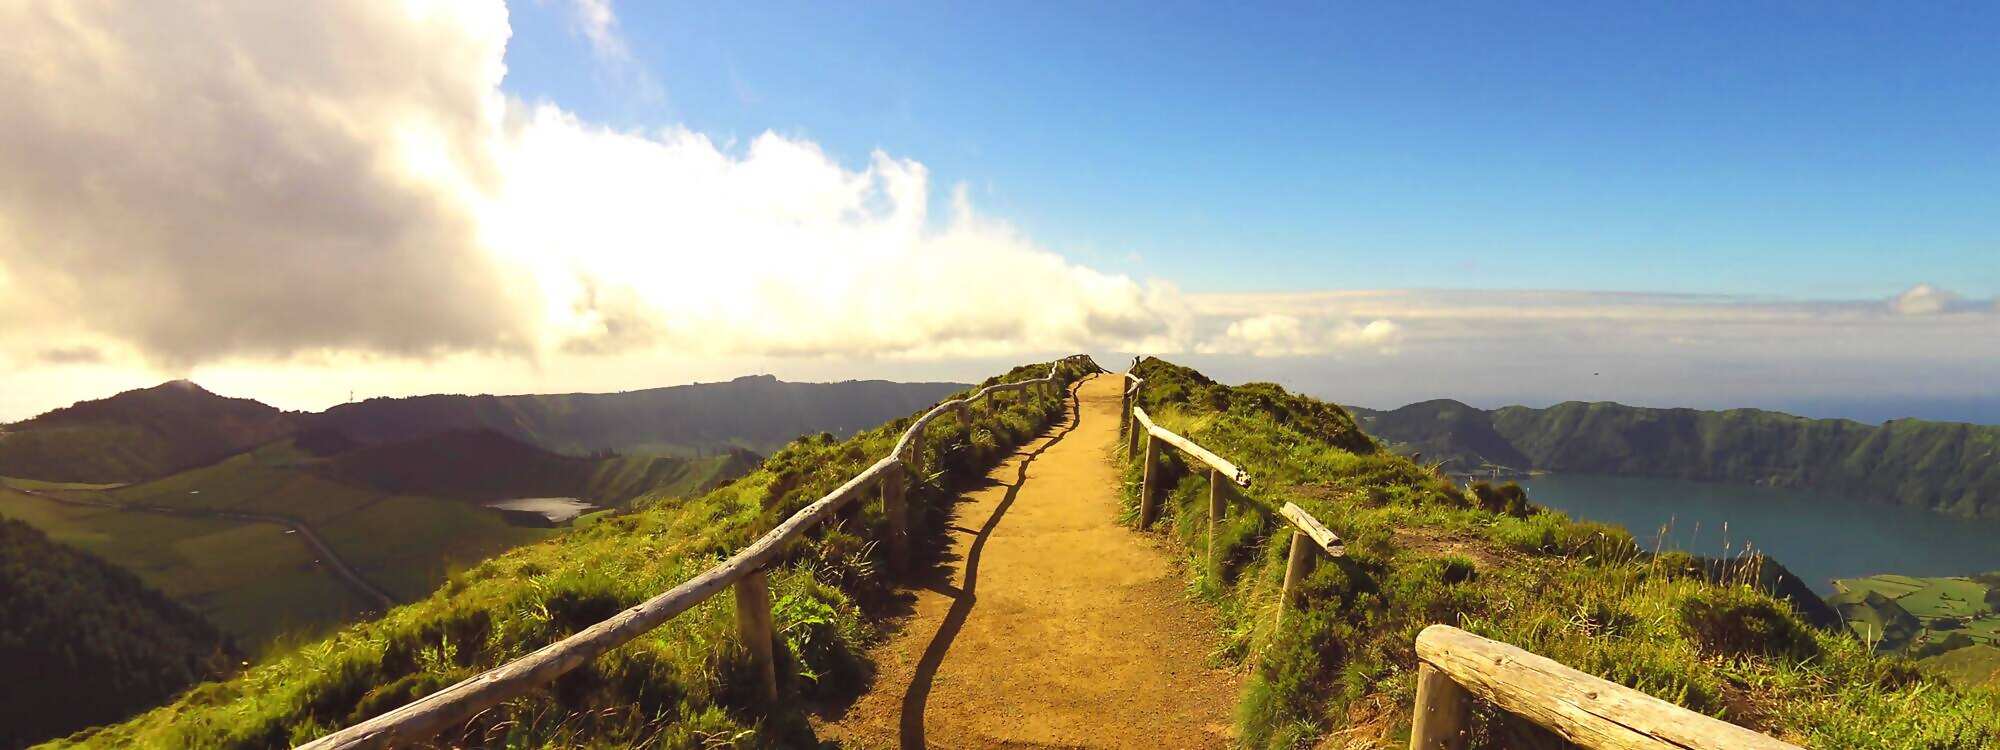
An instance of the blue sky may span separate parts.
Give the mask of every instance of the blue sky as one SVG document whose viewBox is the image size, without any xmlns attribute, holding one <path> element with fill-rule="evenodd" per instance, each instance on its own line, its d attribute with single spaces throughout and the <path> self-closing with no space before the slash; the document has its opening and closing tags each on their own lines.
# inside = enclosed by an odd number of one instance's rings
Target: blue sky
<svg viewBox="0 0 2000 750">
<path fill-rule="evenodd" d="M 197 0 L 195 12 L 176 4 L 81 5 L 60 16 L 0 3 L 0 69 L 36 69 L 1 81 L 0 165 L 0 421 L 176 377 L 298 410 L 374 395 L 624 390 L 765 372 L 800 381 L 868 377 L 975 380 L 1016 363 L 1090 350 L 1113 362 L 1138 352 L 1191 362 L 1224 381 L 1269 380 L 1341 401 L 1382 407 L 1447 396 L 1486 406 L 1582 399 L 1669 406 L 1774 406 L 1822 416 L 2000 419 L 2000 4 L 1377 4 L 1371 7 L 1136 3 L 645 3 L 616 0 L 344 0 L 287 8 Z"/>
<path fill-rule="evenodd" d="M 514 4 L 505 89 L 619 128 L 677 125 L 743 143 L 765 130 L 817 142 L 839 161 L 859 168 L 875 148 L 927 165 L 936 196 L 963 182 L 981 209 L 1075 260 L 1106 270 L 1167 279 L 1192 292 L 1350 288 L 1527 288 L 1740 294 L 1805 299 L 1883 298 L 1924 281 L 1976 298 L 2000 295 L 2000 5 L 1667 4 L 1585 7 L 1492 3 L 1262 9 L 1136 2 L 1077 9 L 1011 4 L 623 4 L 616 9 L 630 64 L 604 66 L 562 3 Z"/>
</svg>

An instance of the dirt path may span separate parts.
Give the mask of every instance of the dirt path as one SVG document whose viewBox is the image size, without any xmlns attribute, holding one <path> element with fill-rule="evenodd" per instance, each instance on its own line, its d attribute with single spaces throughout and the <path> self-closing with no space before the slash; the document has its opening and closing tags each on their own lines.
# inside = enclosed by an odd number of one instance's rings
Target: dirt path
<svg viewBox="0 0 2000 750">
<path fill-rule="evenodd" d="M 1208 666 L 1217 631 L 1211 611 L 1186 599 L 1181 577 L 1163 543 L 1117 524 L 1119 474 L 1107 458 L 1116 444 L 1120 378 L 1101 375 L 1081 383 L 1068 418 L 988 475 L 994 484 L 965 493 L 954 510 L 951 560 L 915 595 L 914 612 L 873 656 L 879 672 L 871 690 L 820 732 L 851 747 L 946 748 L 1003 747 L 1226 747 L 1241 677 Z"/>
</svg>

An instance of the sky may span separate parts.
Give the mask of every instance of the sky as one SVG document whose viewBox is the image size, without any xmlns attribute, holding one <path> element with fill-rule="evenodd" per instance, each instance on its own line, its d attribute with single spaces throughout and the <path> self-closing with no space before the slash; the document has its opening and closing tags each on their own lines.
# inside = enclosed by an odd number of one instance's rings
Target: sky
<svg viewBox="0 0 2000 750">
<path fill-rule="evenodd" d="M 2000 7 L 1978 4 L 1333 5 L 1093 4 L 1086 8 L 1000 4 L 617 3 L 610 0 L 356 0 L 290 8 L 222 0 L 177 3 L 1 2 L 0 108 L 0 422 L 175 377 L 297 410 L 382 394 L 620 390 L 769 372 L 790 378 L 978 379 L 1011 363 L 1084 350 L 1110 363 L 1139 352 L 1188 361 L 1225 380 L 1269 380 L 1341 402 L 1380 406 L 1451 396 L 1482 406 L 1598 399 L 1661 406 L 1763 406 L 1819 416 L 2000 420 Z"/>
</svg>

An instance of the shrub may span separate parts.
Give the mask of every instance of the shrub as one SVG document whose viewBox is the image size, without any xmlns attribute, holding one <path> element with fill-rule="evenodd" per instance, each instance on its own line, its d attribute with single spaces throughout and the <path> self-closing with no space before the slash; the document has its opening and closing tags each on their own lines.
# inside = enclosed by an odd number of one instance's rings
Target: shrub
<svg viewBox="0 0 2000 750">
<path fill-rule="evenodd" d="M 1799 661 L 1818 655 L 1819 647 L 1811 634 L 1775 602 L 1745 587 L 1725 587 L 1697 591 L 1682 598 L 1678 607 L 1681 622 L 1687 633 L 1704 652 L 1731 657 L 1751 655 L 1777 657 Z"/>
</svg>

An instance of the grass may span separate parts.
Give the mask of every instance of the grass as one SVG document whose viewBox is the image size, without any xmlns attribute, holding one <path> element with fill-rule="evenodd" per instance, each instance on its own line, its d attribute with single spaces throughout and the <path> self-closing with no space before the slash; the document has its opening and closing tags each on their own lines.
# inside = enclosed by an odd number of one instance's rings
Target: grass
<svg viewBox="0 0 2000 750">
<path fill-rule="evenodd" d="M 2000 688 L 2000 647 L 1982 644 L 1965 646 L 1922 659 L 1921 663 L 1962 685 L 1985 686 Z"/>
<path fill-rule="evenodd" d="M 384 490 L 333 478 L 326 462 L 286 438 L 205 466 L 139 484 L 113 485 L 6 479 L 5 486 L 102 501 L 177 508 L 261 513 L 298 519 L 310 524 L 357 573 L 399 601 L 414 601 L 434 591 L 450 575 L 502 551 L 550 536 L 550 529 L 518 526 L 466 499 Z M 311 551 L 276 525 L 72 508 L 16 494 L 11 502 L 30 507 L 21 517 L 59 540 L 73 543 L 140 573 L 146 581 L 209 617 L 248 651 L 262 652 L 281 640 L 311 640 L 358 619 L 374 607 L 317 564 Z M 659 497 L 692 495 L 744 470 L 744 457 L 728 454 L 698 459 L 617 456 L 601 459 L 561 457 L 503 438 L 528 474 L 511 478 L 519 487 L 488 488 L 502 495 L 538 494 L 526 489 L 557 489 L 621 504 L 644 492 Z M 429 468 L 426 479 L 451 487 L 466 468 Z"/>
<path fill-rule="evenodd" d="M 802 438 L 773 455 L 757 471 L 694 499 L 640 501 L 634 509 L 502 554 L 454 575 L 427 598 L 319 640 L 268 656 L 231 680 L 199 686 L 170 704 L 123 723 L 70 738 L 63 746 L 256 748 L 297 743 L 376 714 L 547 644 L 691 578 L 882 456 L 910 421 L 906 418 L 838 441 L 827 435 Z M 861 650 L 872 640 L 890 597 L 879 540 L 885 523 L 878 502 L 859 504 L 845 531 L 825 530 L 796 545 L 772 575 L 783 701 L 767 706 L 758 699 L 734 632 L 731 596 L 718 596 L 541 689 L 484 714 L 438 743 L 519 746 L 795 747 L 813 742 L 801 706 L 855 694 L 867 678 Z M 934 474 L 912 490 L 913 528 L 929 530 L 927 540 L 942 539 L 942 512 L 953 482 L 976 479 L 1017 445 L 1041 431 L 1061 408 L 1055 399 L 1011 400 L 994 412 L 973 411 L 969 425 L 952 416 L 934 421 L 921 447 Z M 1002 379 L 1019 380 L 1046 373 L 1046 365 L 1019 367 Z"/>
<path fill-rule="evenodd" d="M 511 526 L 497 514 L 465 502 L 422 496 L 388 494 L 333 481 L 300 468 L 307 457 L 285 440 L 228 459 L 150 482 L 98 491 L 71 488 L 59 493 L 130 504 L 270 514 L 300 519 L 311 525 L 359 574 L 401 601 L 427 596 L 453 572 L 517 545 L 547 537 L 550 530 Z M 283 528 L 270 524 L 79 508 L 18 496 L 16 501 L 39 509 L 19 516 L 60 541 L 75 544 L 138 573 L 150 584 L 200 611 L 251 652 L 262 651 L 281 638 L 311 639 L 355 620 L 374 607 L 317 564 L 313 553 Z"/>
<path fill-rule="evenodd" d="M 286 635 L 311 636 L 325 633 L 335 624 L 354 620 L 370 606 L 337 581 L 317 569 L 305 547 L 275 526 L 69 506 L 0 488 L 0 514 L 35 526 L 58 542 L 78 547 L 135 573 L 146 584 L 189 606 L 234 638 L 248 652 Z"/>
<path fill-rule="evenodd" d="M 1406 746 L 1414 687 L 1414 637 L 1424 625 L 1445 623 L 1518 646 L 1629 687 L 1807 746 L 1854 748 L 1976 748 L 2000 745 L 2000 692 L 1955 688 L 1937 674 L 1900 657 L 1880 656 L 1848 633 L 1814 630 L 1786 603 L 1745 582 L 1758 580 L 1755 569 L 1714 577 L 1684 554 L 1649 555 L 1624 530 L 1510 502 L 1507 491 L 1467 492 L 1428 468 L 1378 449 L 1340 410 L 1263 383 L 1230 388 L 1166 362 L 1148 359 L 1138 371 L 1147 381 L 1142 403 L 1156 420 L 1249 469 L 1256 483 L 1237 497 L 1209 555 L 1205 472 L 1189 472 L 1172 450 L 1162 460 L 1171 485 L 1159 530 L 1176 538 L 1188 553 L 1192 590 L 1219 609 L 1225 626 L 1223 658 L 1247 663 L 1252 674 L 1237 710 L 1241 743 L 1263 748 Z M 1303 583 L 1300 608 L 1273 627 L 1288 538 L 1268 512 L 1288 500 L 1307 509 L 1347 541 L 1348 557 L 1320 563 Z M 1548 736 L 1516 719 L 1485 712 L 1472 744 L 1482 747 L 1547 746 Z M 1127 478 L 1136 487 L 1139 467 L 1131 466 Z"/>
</svg>

